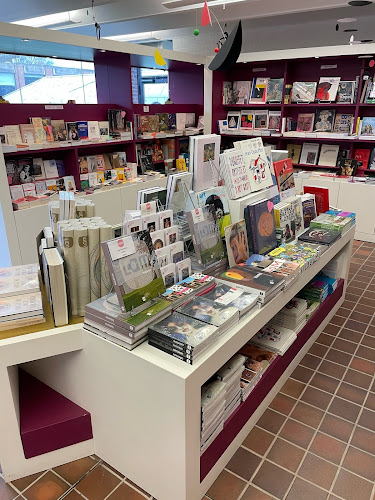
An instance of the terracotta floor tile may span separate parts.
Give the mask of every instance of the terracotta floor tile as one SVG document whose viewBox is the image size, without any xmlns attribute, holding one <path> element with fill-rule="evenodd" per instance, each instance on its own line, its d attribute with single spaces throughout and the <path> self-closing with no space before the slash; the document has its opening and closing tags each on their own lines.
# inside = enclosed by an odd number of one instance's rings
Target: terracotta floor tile
<svg viewBox="0 0 375 500">
<path fill-rule="evenodd" d="M 292 378 L 299 381 L 304 383 L 308 383 L 314 373 L 313 371 L 307 368 L 301 366 L 297 366 L 290 376 Z"/>
<path fill-rule="evenodd" d="M 375 373 L 375 363 L 374 363 L 370 361 L 355 357 L 354 357 L 350 364 L 350 367 L 357 370 L 362 372 L 373 376 Z"/>
<path fill-rule="evenodd" d="M 356 427 L 353 434 L 351 441 L 352 445 L 362 450 L 375 455 L 375 433 L 368 430 L 360 427 Z"/>
<path fill-rule="evenodd" d="M 69 488 L 69 485 L 63 481 L 51 471 L 49 471 L 39 479 L 23 492 L 23 496 L 28 500 L 58 500 L 62 494 L 66 492 Z"/>
<path fill-rule="evenodd" d="M 367 299 L 369 298 L 362 298 L 364 297 L 360 298 L 361 304 L 364 305 L 370 306 L 371 308 L 375 308 L 375 300 Z"/>
<path fill-rule="evenodd" d="M 370 392 L 367 397 L 364 406 L 369 409 L 375 411 L 375 394 L 374 394 Z"/>
<path fill-rule="evenodd" d="M 346 366 L 348 365 L 352 357 L 352 356 L 348 354 L 331 348 L 328 352 L 325 358 L 327 360 Z"/>
<path fill-rule="evenodd" d="M 299 470 L 298 475 L 310 481 L 320 487 L 329 490 L 332 484 L 336 474 L 338 467 L 308 452 Z"/>
<path fill-rule="evenodd" d="M 321 357 L 321 358 L 324 357 L 329 347 L 314 343 L 308 352 L 309 353 L 316 356 Z"/>
<path fill-rule="evenodd" d="M 364 290 L 367 286 L 367 284 L 361 281 L 353 279 L 351 283 L 351 286 Z"/>
<path fill-rule="evenodd" d="M 346 319 L 346 318 L 336 315 L 332 318 L 331 323 L 332 324 L 340 327 L 345 323 Z M 325 330 L 326 332 L 326 329 Z"/>
<path fill-rule="evenodd" d="M 260 418 L 257 423 L 258 426 L 266 430 L 275 434 L 279 431 L 285 420 L 285 417 L 276 412 L 269 409 L 266 409 L 262 416 Z"/>
<path fill-rule="evenodd" d="M 354 425 L 353 424 L 333 415 L 326 414 L 323 419 L 319 429 L 321 431 L 345 442 L 348 442 L 352 432 Z"/>
<path fill-rule="evenodd" d="M 375 337 L 375 327 L 372 325 L 370 325 L 366 331 L 366 335 L 371 335 L 369 336 Z"/>
<path fill-rule="evenodd" d="M 349 286 L 347 288 L 346 296 L 350 298 L 352 301 L 352 299 L 354 296 L 358 298 L 357 299 L 362 296 L 364 290 L 362 289 L 364 288 L 358 288 L 357 286 L 353 286 L 353 279 L 352 279 Z"/>
<path fill-rule="evenodd" d="M 351 311 L 350 309 L 347 309 L 343 307 L 340 307 L 337 312 L 337 314 L 343 317 L 348 317 L 350 315 Z"/>
<path fill-rule="evenodd" d="M 362 405 L 366 397 L 367 392 L 364 390 L 349 384 L 342 382 L 336 394 L 337 396 L 348 400 L 360 405 Z"/>
<path fill-rule="evenodd" d="M 350 354 L 354 354 L 354 353 L 357 348 L 357 344 L 353 342 L 350 342 L 346 340 L 339 338 L 338 338 L 333 342 L 332 347 L 339 350 Z"/>
<path fill-rule="evenodd" d="M 87 457 L 60 466 L 53 469 L 56 473 L 62 477 L 72 485 L 82 478 L 97 462 L 93 458 Z"/>
<path fill-rule="evenodd" d="M 375 456 L 369 454 L 355 448 L 349 446 L 343 462 L 342 467 L 363 477 L 371 481 L 375 481 Z"/>
<path fill-rule="evenodd" d="M 346 296 L 345 299 L 342 305 L 342 307 L 344 307 L 348 309 L 353 310 L 356 306 L 357 300 L 353 301 L 349 301 Z"/>
<path fill-rule="evenodd" d="M 370 347 L 360 345 L 356 353 L 356 356 L 366 359 L 373 362 L 375 361 L 375 349 L 369 348 Z"/>
<path fill-rule="evenodd" d="M 259 465 L 262 459 L 256 455 L 252 453 L 241 447 L 240 447 L 233 456 L 226 466 L 226 470 L 227 469 L 236 474 L 248 482 L 252 476 Z"/>
<path fill-rule="evenodd" d="M 307 387 L 300 400 L 305 402 L 323 410 L 326 410 L 332 398 L 332 395 L 324 392 L 312 387 Z"/>
<path fill-rule="evenodd" d="M 220 474 L 207 493 L 208 496 L 215 500 L 237 500 L 246 485 L 246 482 L 238 478 L 232 474 L 224 470 Z"/>
<path fill-rule="evenodd" d="M 356 294 L 348 293 L 347 292 L 345 296 L 346 300 L 357 303 L 358 299 L 359 301 L 360 296 Z"/>
<path fill-rule="evenodd" d="M 317 487 L 299 478 L 296 478 L 291 489 L 290 490 L 285 500 L 324 500 L 328 497 L 328 493 Z"/>
<path fill-rule="evenodd" d="M 373 412 L 365 408 L 363 410 L 358 422 L 358 424 L 364 427 L 373 431 L 375 431 L 375 412 Z"/>
<path fill-rule="evenodd" d="M 354 332 L 353 330 L 348 330 L 350 329 L 343 328 L 340 332 L 338 336 L 338 339 L 342 339 L 347 340 L 353 342 L 357 344 L 362 340 L 363 334 L 358 332 Z"/>
<path fill-rule="evenodd" d="M 321 361 L 321 358 L 319 358 L 310 354 L 306 354 L 302 360 L 301 359 L 300 365 L 301 365 L 314 370 L 318 367 Z"/>
<path fill-rule="evenodd" d="M 375 292 L 371 291 L 367 289 L 363 295 L 363 297 L 368 298 L 372 300 L 375 300 Z"/>
<path fill-rule="evenodd" d="M 343 418 L 352 422 L 355 422 L 358 416 L 361 409 L 360 406 L 340 398 L 335 397 L 332 402 L 328 409 L 330 413 Z"/>
<path fill-rule="evenodd" d="M 345 328 L 347 328 L 355 331 L 358 332 L 364 333 L 367 327 L 367 323 L 362 323 L 358 321 L 353 320 L 349 318 L 345 324 Z"/>
<path fill-rule="evenodd" d="M 361 341 L 361 345 L 367 346 L 368 347 L 372 347 L 370 348 L 375 349 L 375 337 L 370 336 L 368 335 L 364 335 Z"/>
<path fill-rule="evenodd" d="M 102 500 L 120 483 L 120 479 L 106 469 L 99 465 L 87 476 L 77 485 L 76 489 L 86 497 L 92 500 Z"/>
<path fill-rule="evenodd" d="M 84 500 L 82 496 L 78 493 L 78 491 L 74 489 L 75 490 L 71 490 L 71 491 L 68 495 L 64 497 L 64 500 Z"/>
<path fill-rule="evenodd" d="M 294 398 L 298 399 L 300 396 L 305 387 L 306 386 L 302 383 L 291 379 L 288 379 L 281 389 L 281 392 Z"/>
<path fill-rule="evenodd" d="M 335 392 L 339 384 L 339 380 L 318 372 L 314 376 L 310 382 L 310 385 L 319 389 L 323 390 L 332 394 Z"/>
<path fill-rule="evenodd" d="M 306 449 L 310 443 L 312 438 L 314 434 L 314 430 L 298 422 L 288 419 L 279 434 L 279 436 L 296 445 Z"/>
<path fill-rule="evenodd" d="M 345 375 L 344 379 L 343 380 L 359 387 L 361 387 L 365 389 L 369 389 L 372 379 L 373 378 L 368 375 L 364 374 L 354 370 L 349 369 Z"/>
<path fill-rule="evenodd" d="M 327 460 L 336 464 L 339 464 L 344 453 L 346 445 L 340 441 L 329 436 L 322 434 L 318 432 L 313 441 L 310 447 L 309 451 Z"/>
<path fill-rule="evenodd" d="M 373 314 L 374 310 L 375 309 L 370 308 L 367 306 L 360 303 L 359 303 L 355 306 L 354 311 L 357 312 L 361 312 L 367 314 Z"/>
<path fill-rule="evenodd" d="M 280 393 L 276 395 L 276 396 L 273 400 L 269 406 L 269 408 L 271 408 L 277 411 L 286 415 L 289 415 L 296 401 L 292 398 L 281 393 Z"/>
<path fill-rule="evenodd" d="M 34 482 L 39 477 L 44 473 L 42 472 L 43 473 L 38 473 L 27 476 L 23 478 L 18 479 L 14 481 L 12 481 L 12 484 L 21 492 L 23 492 L 26 488 L 30 486 L 30 484 Z"/>
<path fill-rule="evenodd" d="M 306 404 L 302 402 L 298 402 L 296 406 L 290 416 L 292 418 L 312 427 L 317 428 L 319 425 L 324 414 L 323 411 Z"/>
<path fill-rule="evenodd" d="M 12 500 L 18 497 L 18 492 L 15 491 L 10 485 L 6 484 L 2 477 L 0 477 L 0 499 L 3 500 Z"/>
<path fill-rule="evenodd" d="M 335 339 L 335 338 L 333 335 L 327 334 L 323 332 L 323 333 L 320 334 L 316 341 L 317 342 L 324 345 L 329 346 L 332 344 Z"/>
<path fill-rule="evenodd" d="M 272 500 L 272 497 L 261 491 L 257 488 L 250 484 L 241 498 L 241 500 Z"/>
<path fill-rule="evenodd" d="M 287 469 L 292 472 L 296 471 L 303 457 L 305 452 L 299 448 L 283 440 L 278 438 L 273 445 L 271 449 L 268 453 L 266 458 L 271 461 Z"/>
<path fill-rule="evenodd" d="M 341 379 L 346 369 L 345 367 L 329 361 L 323 360 L 321 364 L 318 369 L 318 372 L 320 372 L 335 378 L 340 379 Z"/>
<path fill-rule="evenodd" d="M 267 461 L 265 461 L 262 465 L 254 478 L 252 482 L 259 487 L 280 499 L 284 496 L 288 489 L 293 479 L 293 475 L 290 473 Z M 277 481 L 274 480 L 277 478 Z"/>
<path fill-rule="evenodd" d="M 103 466 L 111 471 L 115 474 L 119 476 L 122 480 L 125 476 L 118 471 L 110 465 L 107 463 L 103 461 L 102 464 Z"/>
<path fill-rule="evenodd" d="M 367 256 L 371 255 L 371 249 L 367 250 L 364 249 L 367 247 L 361 247 L 358 251 L 357 249 L 357 253 L 361 255 Z"/>
<path fill-rule="evenodd" d="M 372 317 L 372 315 L 356 311 L 355 311 L 351 313 L 349 319 L 350 319 L 361 322 L 367 324 L 371 321 Z M 375 295 L 374 293 L 374 297 L 375 299 Z M 371 298 L 373 297 L 369 297 L 367 298 Z M 366 296 L 366 295 L 367 294 L 363 295 Z"/>
<path fill-rule="evenodd" d="M 275 436 L 258 427 L 254 427 L 245 439 L 242 444 L 253 451 L 261 455 L 264 455 L 271 443 Z"/>
<path fill-rule="evenodd" d="M 125 482 L 134 489 L 139 492 L 144 494 L 146 497 L 150 497 L 151 495 L 144 490 L 143 489 L 128 478 L 127 478 Z M 117 474 L 119 473 L 117 472 L 116 472 Z"/>
</svg>

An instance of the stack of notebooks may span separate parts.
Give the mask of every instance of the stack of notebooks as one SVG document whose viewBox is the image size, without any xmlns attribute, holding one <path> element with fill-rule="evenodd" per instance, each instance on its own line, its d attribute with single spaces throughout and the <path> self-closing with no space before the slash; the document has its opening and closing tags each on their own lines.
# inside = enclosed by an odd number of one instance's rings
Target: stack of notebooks
<svg viewBox="0 0 375 500">
<path fill-rule="evenodd" d="M 220 331 L 217 327 L 177 312 L 175 312 L 163 320 L 155 324 L 150 325 L 148 329 L 148 343 L 152 346 L 165 352 L 191 365 L 200 358 L 215 342 L 220 335 Z"/>
<path fill-rule="evenodd" d="M 201 393 L 201 456 L 209 446 L 223 429 L 224 423 L 225 401 L 226 393 L 226 384 L 218 379 L 202 386 Z"/>
<path fill-rule="evenodd" d="M 284 327 L 288 329 L 293 330 L 298 334 L 301 329 L 303 328 L 306 323 L 306 313 L 308 305 L 307 301 L 301 298 L 295 297 L 277 314 L 272 318 L 272 324 Z"/>
<path fill-rule="evenodd" d="M 337 216 L 335 213 L 327 213 L 321 214 L 311 221 L 310 225 L 310 229 L 316 228 L 323 229 L 329 229 L 338 232 L 341 237 L 354 226 L 356 221 L 355 214 L 347 212 L 339 212 Z"/>
<path fill-rule="evenodd" d="M 244 370 L 241 377 L 241 393 L 242 401 L 245 401 L 256 385 L 264 373 L 276 358 L 277 356 L 275 352 L 266 349 L 258 346 L 252 341 L 250 341 L 238 352 L 246 358 Z"/>
<path fill-rule="evenodd" d="M 32 264 L 2 268 L 0 270 L 0 297 L 1 301 L 0 308 L 0 331 L 22 327 L 45 322 L 42 303 L 42 299 L 40 290 L 38 273 L 39 267 L 37 264 Z"/>
<path fill-rule="evenodd" d="M 161 319 L 169 314 L 171 310 L 170 302 L 160 299 L 156 299 L 154 303 L 142 311 L 132 315 L 128 313 L 122 313 L 118 301 L 116 294 L 110 294 L 86 305 L 85 312 L 84 328 L 129 350 L 133 349 L 146 340 L 147 332 L 147 328 L 150 323 Z"/>
<path fill-rule="evenodd" d="M 231 306 L 239 310 L 239 314 L 240 318 L 252 309 L 258 302 L 258 294 L 248 293 L 244 292 L 243 290 L 220 283 L 218 283 L 213 289 L 204 294 L 204 298 L 209 299 L 223 305 Z"/>
<path fill-rule="evenodd" d="M 308 243 L 315 243 L 325 245 L 330 245 L 334 243 L 340 237 L 340 233 L 331 229 L 319 228 L 315 227 L 313 228 L 309 228 L 298 236 L 298 240 Z"/>
<path fill-rule="evenodd" d="M 298 297 L 303 298 L 309 301 L 318 302 L 323 302 L 329 294 L 329 286 L 327 282 L 323 280 L 318 276 L 317 276 L 312 280 L 298 293 Z"/>
<path fill-rule="evenodd" d="M 230 415 L 234 412 L 241 402 L 241 378 L 244 367 L 245 357 L 239 354 L 235 354 L 216 374 L 218 380 L 224 382 L 226 386 L 225 399 L 224 422 L 228 419 Z"/>
<path fill-rule="evenodd" d="M 266 325 L 256 333 L 252 340 L 258 345 L 265 348 L 275 352 L 280 355 L 283 355 L 297 338 L 296 332 L 290 329 L 276 325 L 272 321 Z"/>
</svg>

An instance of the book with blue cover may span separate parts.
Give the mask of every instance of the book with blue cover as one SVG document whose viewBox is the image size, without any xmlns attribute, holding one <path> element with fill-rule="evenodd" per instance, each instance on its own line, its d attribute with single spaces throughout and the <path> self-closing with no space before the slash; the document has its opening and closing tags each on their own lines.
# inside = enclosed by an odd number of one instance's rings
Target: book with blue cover
<svg viewBox="0 0 375 500">
<path fill-rule="evenodd" d="M 260 200 L 260 201 L 247 206 L 245 209 L 245 214 L 247 211 L 246 223 L 249 224 L 248 231 L 250 237 L 252 252 L 258 254 L 264 254 L 272 250 L 277 246 L 273 205 L 267 200 Z"/>
</svg>

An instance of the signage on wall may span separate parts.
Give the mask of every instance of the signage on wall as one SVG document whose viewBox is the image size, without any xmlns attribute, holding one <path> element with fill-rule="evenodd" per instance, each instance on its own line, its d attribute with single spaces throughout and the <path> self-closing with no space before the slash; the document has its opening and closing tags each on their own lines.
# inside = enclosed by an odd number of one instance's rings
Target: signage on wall
<svg viewBox="0 0 375 500">
<path fill-rule="evenodd" d="M 321 69 L 333 69 L 337 68 L 337 64 L 333 64 L 329 65 L 321 65 Z"/>
<path fill-rule="evenodd" d="M 45 105 L 45 110 L 53 110 L 60 109 L 58 110 L 64 109 L 64 106 L 62 105 Z"/>
<path fill-rule="evenodd" d="M 263 72 L 267 71 L 267 68 L 265 67 L 261 67 L 257 68 L 253 68 L 252 71 L 255 72 Z"/>
</svg>

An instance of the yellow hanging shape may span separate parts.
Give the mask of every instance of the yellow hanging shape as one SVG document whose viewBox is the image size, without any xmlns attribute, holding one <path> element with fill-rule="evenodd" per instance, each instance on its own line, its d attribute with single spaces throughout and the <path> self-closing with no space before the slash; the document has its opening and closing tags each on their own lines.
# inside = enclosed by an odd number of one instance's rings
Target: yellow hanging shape
<svg viewBox="0 0 375 500">
<path fill-rule="evenodd" d="M 157 65 L 162 66 L 166 65 L 166 61 L 165 60 L 160 53 L 158 49 L 155 49 L 155 51 L 154 58 Z"/>
</svg>

